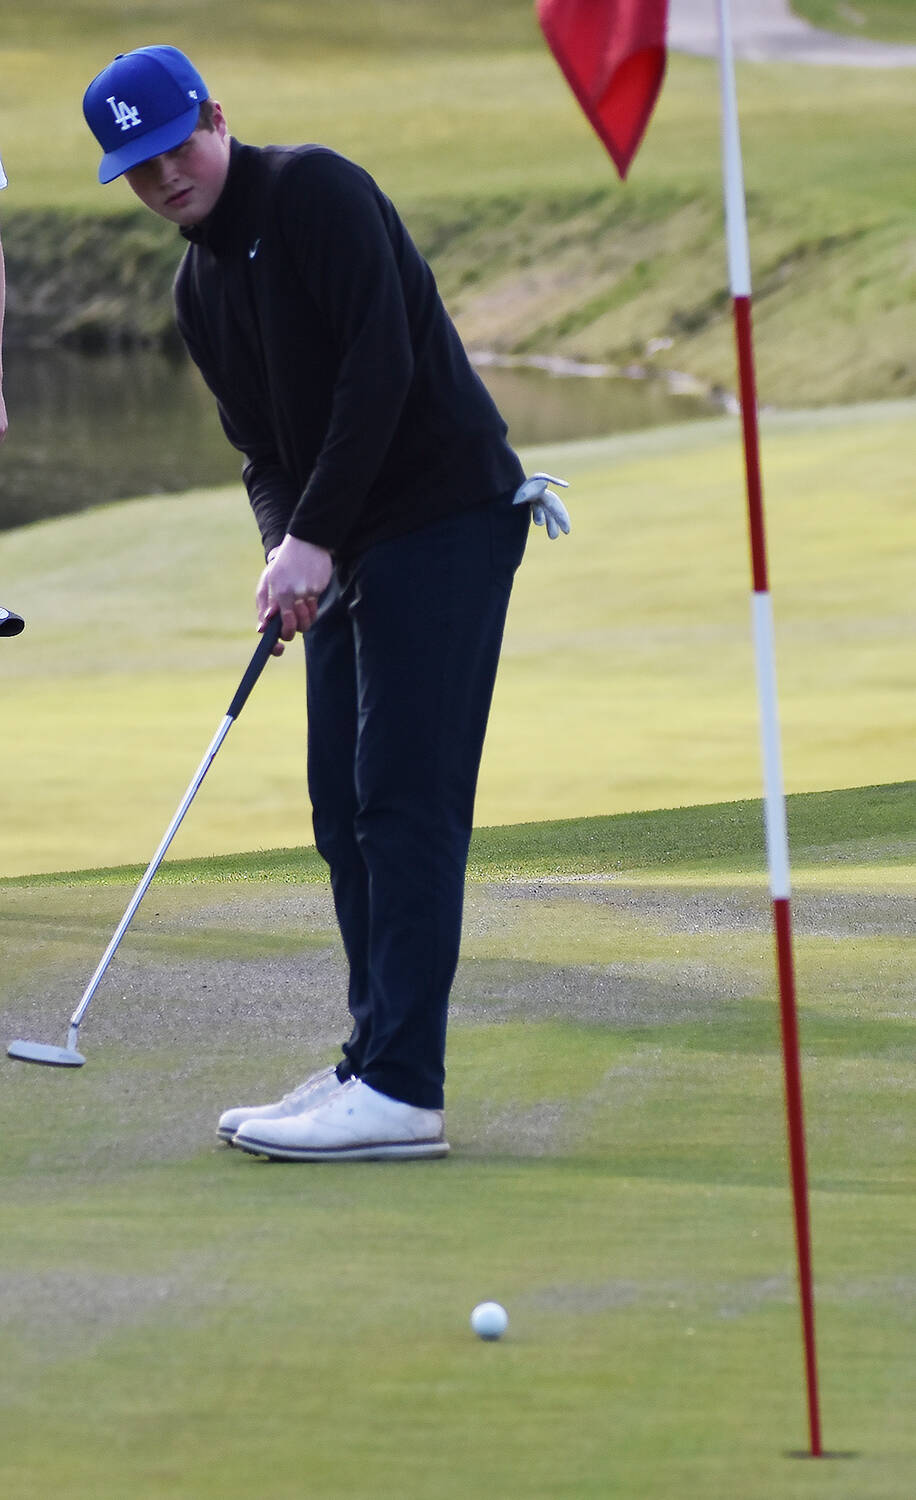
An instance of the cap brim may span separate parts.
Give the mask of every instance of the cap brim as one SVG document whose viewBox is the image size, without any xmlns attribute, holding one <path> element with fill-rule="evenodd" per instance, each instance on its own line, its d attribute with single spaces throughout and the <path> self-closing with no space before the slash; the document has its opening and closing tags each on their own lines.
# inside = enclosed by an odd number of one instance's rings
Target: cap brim
<svg viewBox="0 0 916 1500">
<path fill-rule="evenodd" d="M 125 172 L 165 152 L 173 150 L 184 142 L 193 132 L 198 122 L 201 103 L 195 102 L 191 108 L 167 123 L 138 137 L 134 137 L 116 150 L 105 154 L 101 161 L 98 174 L 100 183 L 107 184 Z"/>
</svg>

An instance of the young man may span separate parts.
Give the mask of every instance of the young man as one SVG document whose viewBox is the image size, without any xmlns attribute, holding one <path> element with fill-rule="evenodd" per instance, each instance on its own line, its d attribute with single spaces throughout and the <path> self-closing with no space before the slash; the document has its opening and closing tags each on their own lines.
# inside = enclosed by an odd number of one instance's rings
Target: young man
<svg viewBox="0 0 916 1500">
<path fill-rule="evenodd" d="M 178 328 L 216 398 L 226 435 L 244 456 L 243 476 L 267 557 L 256 595 L 260 627 L 279 611 L 284 641 L 306 634 L 309 782 L 317 847 L 327 862 L 349 970 L 348 1002 L 354 1026 L 337 1065 L 314 1075 L 277 1104 L 230 1109 L 219 1120 L 218 1135 L 249 1152 L 291 1160 L 444 1156 L 443 1093 L 447 1002 L 458 956 L 464 879 L 478 769 L 513 576 L 524 552 L 531 500 L 548 512 L 550 534 L 569 524 L 544 475 L 526 481 L 495 406 L 470 364 L 425 264 L 390 202 L 362 169 L 322 146 L 254 148 L 230 138 L 222 110 L 189 60 L 171 47 L 149 47 L 119 57 L 88 86 L 85 115 L 103 150 L 101 182 L 123 175 L 142 202 L 178 227 L 189 244 L 175 284 Z"/>
<path fill-rule="evenodd" d="M 5 267 L 2 245 L 0 242 L 0 443 L 6 437 L 8 422 L 3 387 L 2 342 L 6 298 Z M 3 168 L 2 161 L 0 161 L 0 191 L 7 186 L 7 178 Z"/>
</svg>

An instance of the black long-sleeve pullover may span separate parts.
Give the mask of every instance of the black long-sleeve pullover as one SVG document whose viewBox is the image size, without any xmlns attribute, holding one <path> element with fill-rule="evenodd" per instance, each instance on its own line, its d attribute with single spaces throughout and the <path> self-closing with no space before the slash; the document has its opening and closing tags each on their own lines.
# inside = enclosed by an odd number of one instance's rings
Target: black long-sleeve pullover
<svg viewBox="0 0 916 1500">
<path fill-rule="evenodd" d="M 209 219 L 183 233 L 190 243 L 175 280 L 175 302 L 180 333 L 215 397 L 227 437 L 244 455 L 243 477 L 267 552 L 287 533 L 345 555 L 516 488 L 524 476 L 499 412 L 473 368 L 440 298 L 432 274 L 392 205 L 364 170 L 324 147 L 256 148 L 232 140 L 228 181 Z"/>
</svg>

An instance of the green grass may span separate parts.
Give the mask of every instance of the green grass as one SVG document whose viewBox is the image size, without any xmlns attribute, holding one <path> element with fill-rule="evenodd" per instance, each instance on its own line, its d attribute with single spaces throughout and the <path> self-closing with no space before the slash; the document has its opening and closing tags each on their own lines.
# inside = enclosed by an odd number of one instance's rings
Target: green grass
<svg viewBox="0 0 916 1500">
<path fill-rule="evenodd" d="M 84 1023 L 88 1066 L 74 1076 L 6 1064 L 0 1101 L 2 1492 L 13 1500 L 289 1500 L 464 1500 L 468 1496 L 650 1500 L 909 1500 L 916 1454 L 907 1399 L 913 1345 L 912 976 L 911 405 L 768 420 L 764 446 L 792 848 L 825 1445 L 853 1457 L 798 1461 L 806 1434 L 769 918 L 763 869 L 740 461 L 734 422 L 528 454 L 572 478 L 573 538 L 552 548 L 537 534 L 519 581 L 483 778 L 449 1051 L 449 1162 L 404 1168 L 273 1169 L 210 1146 L 218 1110 L 253 1094 L 271 1097 L 326 1058 L 343 1028 L 343 977 L 329 900 L 307 838 L 300 663 L 273 663 L 213 772 Z M 118 208 L 92 181 L 93 156 L 77 108 L 85 81 L 115 49 L 169 33 L 218 77 L 242 134 L 324 137 L 368 161 L 413 214 L 475 339 L 615 353 L 669 330 L 675 362 L 731 383 L 718 228 L 718 154 L 711 68 L 677 59 L 631 188 L 620 190 L 535 37 L 530 5 L 263 6 L 249 7 L 158 3 L 138 18 L 105 5 L 37 6 L 6 23 L 0 130 L 18 204 Z M 30 625 L 1 655 L 6 792 L 0 870 L 23 877 L 0 885 L 0 1012 L 8 1033 L 56 1039 L 220 716 L 252 644 L 246 603 L 260 558 L 244 502 L 235 490 L 124 505 L 0 537 L 0 567 Z M 764 393 L 846 394 L 903 388 L 912 347 L 907 76 L 741 69 Z M 466 1317 L 484 1296 L 507 1303 L 511 1332 L 492 1348 L 472 1339 Z"/>
<path fill-rule="evenodd" d="M 88 1065 L 73 1076 L 6 1064 L 0 1108 L 4 1225 L 0 1288 L 4 1351 L 0 1395 L 9 1436 L 0 1455 L 1 1488 L 15 1499 L 143 1500 L 284 1500 L 295 1493 L 335 1500 L 453 1500 L 470 1495 L 709 1500 L 908 1500 L 916 1451 L 905 1399 L 912 1344 L 913 1163 L 907 1135 L 914 1037 L 905 1002 L 911 987 L 912 785 L 793 798 L 789 819 L 803 858 L 794 903 L 805 1078 L 824 1443 L 849 1456 L 802 1462 L 806 1428 L 768 907 L 754 863 L 754 809 L 730 805 L 581 823 L 481 831 L 476 843 L 449 1049 L 449 1161 L 409 1167 L 272 1168 L 208 1144 L 217 1111 L 253 1091 L 272 1094 L 327 1054 L 329 983 L 341 1008 L 341 969 L 326 891 L 291 890 L 289 861 L 188 865 L 142 909 L 83 1028 Z M 8 959 L 0 976 L 0 1014 L 9 1033 L 53 1036 L 124 897 L 105 877 L 75 885 L 19 881 L 0 890 Z M 501 1345 L 480 1345 L 466 1326 L 471 1306 L 486 1296 L 506 1303 L 511 1329 Z M 300 974 L 301 1002 L 289 1009 L 284 974 Z M 552 875 L 584 868 L 604 879 L 563 883 Z"/>
<path fill-rule="evenodd" d="M 800 16 L 817 26 L 826 30 L 858 36 L 871 40 L 910 43 L 916 42 L 916 20 L 910 0 L 793 0 L 792 9 Z"/>
<path fill-rule="evenodd" d="M 637 871 L 672 878 L 730 878 L 736 871 L 761 873 L 765 865 L 761 798 L 743 802 L 475 829 L 468 866 L 471 880 L 490 880 L 611 872 L 633 876 Z M 838 861 L 857 875 L 862 867 L 882 866 L 882 877 L 890 880 L 897 865 L 906 879 L 916 843 L 916 782 L 888 786 L 862 787 L 825 793 L 798 794 L 787 799 L 787 815 L 794 862 L 810 879 L 822 867 L 836 880 Z M 236 882 L 325 883 L 326 866 L 313 848 L 281 848 L 166 862 L 157 876 L 157 885 Z M 0 888 L 118 884 L 140 879 L 144 866 L 118 866 L 0 878 Z"/>
<path fill-rule="evenodd" d="M 573 535 L 554 544 L 534 529 L 514 595 L 477 806 L 480 826 L 533 822 L 756 798 L 760 791 L 757 710 L 748 619 L 749 573 L 738 424 L 726 420 L 530 452 L 528 464 L 569 476 Z M 14 602 L 30 623 L 0 656 L 7 794 L 0 834 L 0 874 L 11 875 L 147 861 L 217 727 L 253 645 L 248 604 L 261 560 L 246 501 L 235 488 L 115 505 L 0 536 L 0 576 L 17 581 Z M 763 438 L 786 784 L 790 793 L 900 782 L 912 777 L 911 605 L 913 410 L 904 405 L 767 420 Z M 304 769 L 305 710 L 299 647 L 270 666 L 221 752 L 175 842 L 174 859 L 311 843 Z M 202 618 L 197 600 L 202 589 L 210 601 Z"/>
</svg>

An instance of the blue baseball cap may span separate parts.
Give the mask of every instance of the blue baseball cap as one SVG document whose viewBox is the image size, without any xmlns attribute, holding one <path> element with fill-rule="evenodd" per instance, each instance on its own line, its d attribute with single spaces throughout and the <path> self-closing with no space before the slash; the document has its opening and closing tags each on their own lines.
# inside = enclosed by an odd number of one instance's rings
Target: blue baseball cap
<svg viewBox="0 0 916 1500">
<path fill-rule="evenodd" d="M 99 182 L 108 183 L 126 171 L 181 144 L 197 127 L 200 104 L 209 96 L 202 77 L 183 53 L 169 45 L 143 47 L 119 56 L 92 80 L 83 97 L 84 117 L 104 152 L 99 169 Z"/>
</svg>

